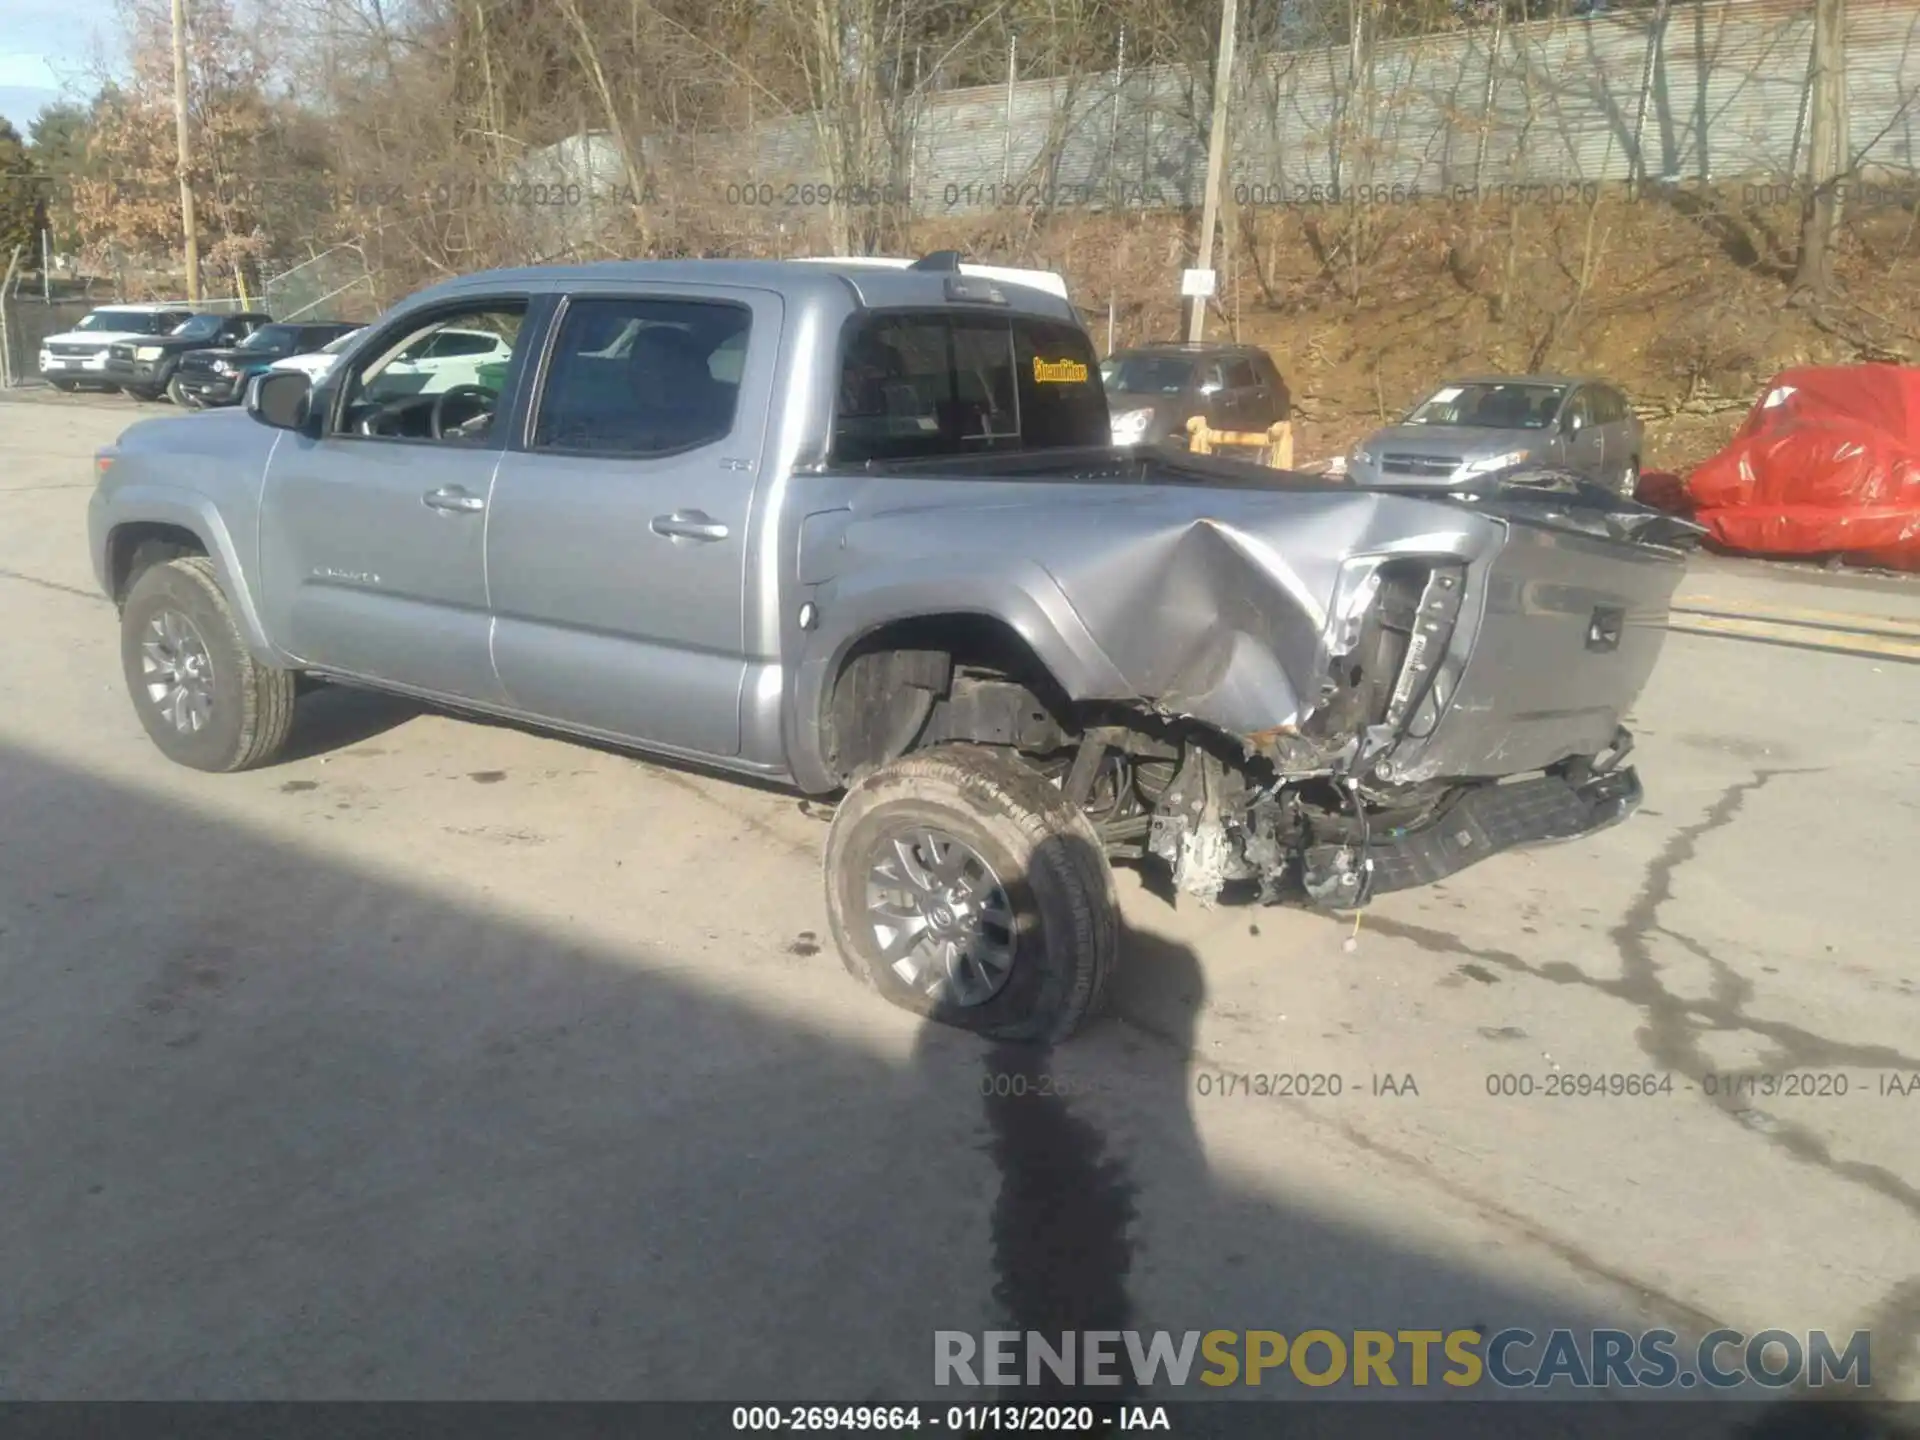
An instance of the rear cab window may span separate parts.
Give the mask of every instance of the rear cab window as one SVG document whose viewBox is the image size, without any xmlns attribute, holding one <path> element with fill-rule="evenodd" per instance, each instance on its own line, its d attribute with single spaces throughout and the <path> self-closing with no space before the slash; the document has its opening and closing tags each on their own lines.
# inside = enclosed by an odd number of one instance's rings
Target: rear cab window
<svg viewBox="0 0 1920 1440">
<path fill-rule="evenodd" d="M 843 345 L 830 454 L 834 463 L 847 464 L 1108 445 L 1111 433 L 1105 393 L 1093 347 L 1077 326 L 1036 317 L 949 311 L 880 312 L 856 320 Z"/>
</svg>

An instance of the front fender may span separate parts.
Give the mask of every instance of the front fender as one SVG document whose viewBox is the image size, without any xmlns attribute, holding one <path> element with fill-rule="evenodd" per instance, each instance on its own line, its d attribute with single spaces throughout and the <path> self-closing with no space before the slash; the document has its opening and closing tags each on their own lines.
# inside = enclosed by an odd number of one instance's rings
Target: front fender
<svg viewBox="0 0 1920 1440">
<path fill-rule="evenodd" d="M 967 568 L 929 568 L 924 556 L 912 564 L 866 569 L 830 580 L 814 588 L 809 596 L 818 616 L 813 630 L 804 634 L 801 656 L 793 672 L 782 723 L 789 766 L 798 785 L 811 793 L 824 793 L 837 785 L 822 756 L 820 720 L 831 683 L 856 643 L 881 627 L 894 622 L 945 615 L 979 616 L 1003 623 L 1027 645 L 1069 697 L 1076 700 L 1131 698 L 1134 690 L 1098 644 L 1051 574 L 1035 562 L 1020 560 L 986 570 L 971 562 Z"/>
<path fill-rule="evenodd" d="M 133 481 L 115 485 L 108 483 L 95 492 L 89 511 L 89 538 L 96 578 L 103 591 L 113 599 L 111 557 L 115 534 L 128 525 L 161 524 L 187 530 L 199 538 L 213 564 L 222 590 L 228 599 L 248 650 L 262 663 L 284 668 L 292 665 L 292 658 L 279 651 L 270 641 L 263 626 L 238 545 L 224 517 L 209 497 L 183 488 L 146 481 Z"/>
</svg>

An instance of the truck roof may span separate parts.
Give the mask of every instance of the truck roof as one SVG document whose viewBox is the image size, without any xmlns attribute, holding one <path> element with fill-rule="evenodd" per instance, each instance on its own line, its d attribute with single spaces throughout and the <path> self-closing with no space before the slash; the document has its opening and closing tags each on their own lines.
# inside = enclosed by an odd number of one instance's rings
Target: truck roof
<svg viewBox="0 0 1920 1440">
<path fill-rule="evenodd" d="M 1035 269 L 976 264 L 962 261 L 958 266 L 960 273 L 1006 283 L 1024 285 L 1064 299 L 1069 297 L 1064 277 L 1055 272 Z M 849 267 L 884 267 L 894 269 L 909 269 L 917 263 L 908 258 L 868 256 L 864 257 L 800 257 L 801 263 Z"/>
<path fill-rule="evenodd" d="M 476 290 L 508 288 L 549 291 L 587 285 L 611 287 L 657 283 L 683 285 L 723 285 L 772 291 L 797 304 L 811 303 L 834 308 L 966 308 L 988 313 L 1020 313 L 1079 323 L 1079 316 L 1067 299 L 1024 283 L 1007 284 L 1000 292 L 1005 304 L 951 298 L 946 287 L 957 271 L 900 267 L 890 260 L 833 259 L 787 261 L 715 259 L 619 261 L 500 269 L 463 276 L 415 293 L 406 305 L 457 297 Z"/>
</svg>

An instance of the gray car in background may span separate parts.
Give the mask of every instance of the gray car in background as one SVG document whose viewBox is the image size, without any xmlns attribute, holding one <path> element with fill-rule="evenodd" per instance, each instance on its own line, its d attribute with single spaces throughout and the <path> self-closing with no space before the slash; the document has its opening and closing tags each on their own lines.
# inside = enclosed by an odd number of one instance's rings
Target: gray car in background
<svg viewBox="0 0 1920 1440">
<path fill-rule="evenodd" d="M 1572 472 L 1630 498 L 1636 490 L 1643 450 L 1643 428 L 1621 391 L 1600 381 L 1553 376 L 1456 378 L 1438 387 L 1398 423 L 1370 434 L 1348 458 L 1348 471 L 1357 484 L 1448 487 L 1469 486 L 1534 468 Z"/>
</svg>

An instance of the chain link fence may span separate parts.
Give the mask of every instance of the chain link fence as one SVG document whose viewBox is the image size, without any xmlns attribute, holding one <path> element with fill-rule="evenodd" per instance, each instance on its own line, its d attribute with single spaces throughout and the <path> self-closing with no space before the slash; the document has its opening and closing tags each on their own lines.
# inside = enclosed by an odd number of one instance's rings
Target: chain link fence
<svg viewBox="0 0 1920 1440">
<path fill-rule="evenodd" d="M 341 244 L 269 277 L 264 283 L 264 308 L 278 320 L 310 322 L 362 322 L 372 318 L 381 308 L 370 263 L 356 244 Z"/>
</svg>

